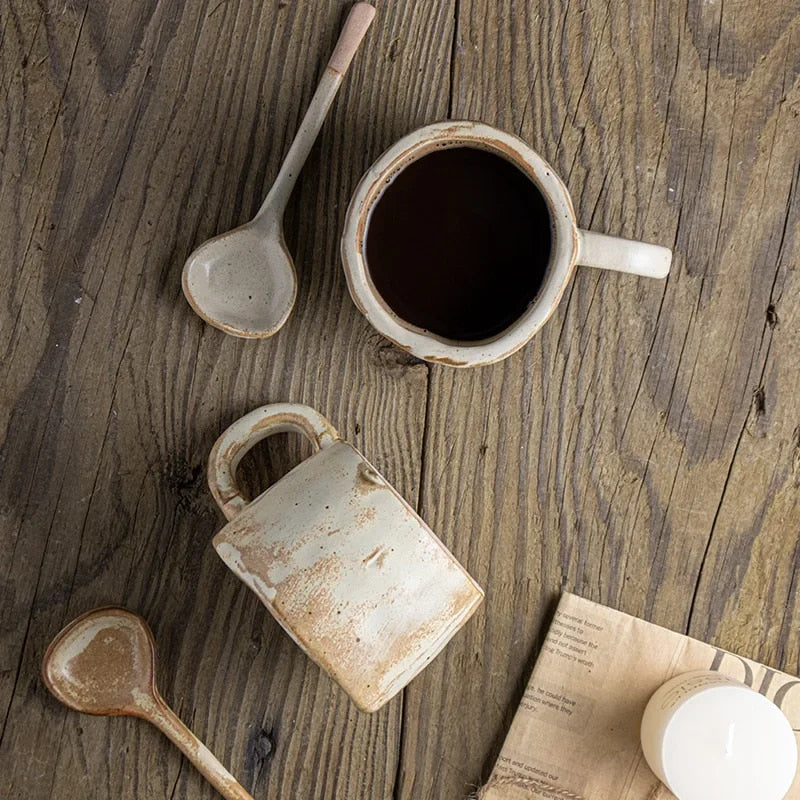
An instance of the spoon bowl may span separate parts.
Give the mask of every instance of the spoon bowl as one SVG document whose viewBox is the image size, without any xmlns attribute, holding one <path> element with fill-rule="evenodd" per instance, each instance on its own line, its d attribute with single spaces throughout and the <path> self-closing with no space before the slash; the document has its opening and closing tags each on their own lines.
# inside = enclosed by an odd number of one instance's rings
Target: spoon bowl
<svg viewBox="0 0 800 800">
<path fill-rule="evenodd" d="M 43 677 L 49 689 L 60 701 L 74 710 L 96 715 L 140 715 L 148 700 L 152 700 L 156 693 L 154 680 L 155 646 L 149 629 L 140 617 L 123 609 L 103 608 L 78 618 L 59 633 L 47 650 L 43 666 Z"/>
<path fill-rule="evenodd" d="M 196 313 L 207 322 L 230 334 L 244 338 L 264 338 L 272 335 L 283 326 L 292 310 L 297 292 L 297 281 L 293 262 L 279 228 L 276 236 L 265 236 L 255 223 L 251 222 L 206 241 L 189 256 L 183 271 L 183 290 L 188 302 Z"/>
</svg>

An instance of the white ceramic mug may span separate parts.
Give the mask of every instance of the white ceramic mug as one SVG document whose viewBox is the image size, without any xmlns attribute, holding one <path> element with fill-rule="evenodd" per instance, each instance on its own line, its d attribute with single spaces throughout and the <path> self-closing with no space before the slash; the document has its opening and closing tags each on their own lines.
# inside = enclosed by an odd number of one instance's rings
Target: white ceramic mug
<svg viewBox="0 0 800 800">
<path fill-rule="evenodd" d="M 217 551 L 229 568 L 256 594 L 298 645 L 337 681 L 363 711 L 375 711 L 400 690 L 433 659 L 482 602 L 483 591 L 411 507 L 355 448 L 340 439 L 332 425 L 311 407 L 288 403 L 260 407 L 232 424 L 217 441 L 210 455 L 208 474 L 210 489 L 229 522 L 212 540 Z M 243 498 L 234 475 L 242 457 L 258 440 L 283 431 L 298 431 L 309 439 L 316 451 L 250 503 Z"/>
<path fill-rule="evenodd" d="M 668 275 L 672 254 L 668 248 L 579 229 L 568 191 L 551 166 L 519 138 L 482 123 L 470 121 L 447 121 L 425 126 L 405 136 L 381 155 L 360 180 L 348 209 L 341 245 L 342 259 L 350 293 L 356 305 L 378 331 L 401 348 L 424 360 L 462 367 L 483 365 L 503 359 L 524 345 L 545 323 L 559 302 L 577 264 L 631 273 L 654 278 L 664 278 Z M 543 196 L 549 210 L 552 245 L 549 263 L 537 295 L 522 316 L 497 335 L 483 341 L 465 342 L 449 340 L 413 325 L 399 317 L 381 297 L 370 277 L 365 251 L 371 211 L 393 178 L 416 159 L 443 147 L 474 147 L 495 153 L 513 164 L 533 181 Z"/>
</svg>

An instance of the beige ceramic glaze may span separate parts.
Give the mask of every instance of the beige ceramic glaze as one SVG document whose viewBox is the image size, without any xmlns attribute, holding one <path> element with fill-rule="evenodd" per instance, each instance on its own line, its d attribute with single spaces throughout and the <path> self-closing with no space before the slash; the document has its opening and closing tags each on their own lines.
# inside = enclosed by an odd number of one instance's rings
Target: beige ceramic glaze
<svg viewBox="0 0 800 800">
<path fill-rule="evenodd" d="M 79 617 L 62 630 L 49 646 L 43 661 L 43 677 L 47 686 L 57 699 L 74 710 L 96 715 L 128 715 L 147 719 L 172 740 L 226 800 L 254 800 L 215 757 L 169 708 L 161 697 L 155 685 L 155 646 L 149 627 L 140 616 L 121 608 L 100 608 Z"/>
<path fill-rule="evenodd" d="M 407 135 L 386 151 L 361 179 L 348 208 L 341 247 L 344 268 L 350 293 L 357 306 L 377 330 L 401 348 L 424 360 L 462 367 L 483 365 L 505 358 L 525 344 L 543 325 L 555 309 L 577 264 L 626 272 L 656 278 L 667 277 L 671 261 L 671 251 L 663 247 L 604 235 L 579 229 L 567 189 L 550 165 L 519 138 L 482 123 L 467 121 L 449 121 L 429 125 Z M 402 169 L 415 160 L 437 148 L 474 147 L 494 152 L 513 163 L 536 184 L 549 205 L 553 241 L 551 259 L 538 295 L 523 315 L 501 334 L 483 341 L 463 342 L 445 339 L 404 321 L 389 308 L 373 285 L 365 258 L 365 243 L 371 211 L 383 190 Z"/>
<path fill-rule="evenodd" d="M 225 562 L 259 597 L 297 644 L 340 684 L 362 710 L 373 711 L 382 706 L 430 662 L 479 606 L 484 593 L 410 506 L 354 447 L 340 439 L 330 423 L 310 407 L 294 404 L 278 404 L 261 407 L 234 423 L 216 443 L 209 461 L 209 482 L 213 495 L 230 522 L 214 539 L 214 547 Z M 316 452 L 250 503 L 242 498 L 234 477 L 242 455 L 260 439 L 281 431 L 299 431 L 310 439 Z"/>
<path fill-rule="evenodd" d="M 207 241 L 190 255 L 183 269 L 182 286 L 187 300 L 196 313 L 208 323 L 232 335 L 247 338 L 263 338 L 273 335 L 286 322 L 295 302 L 297 282 L 293 262 L 283 236 L 283 216 L 290 195 L 300 171 L 308 156 L 354 54 L 374 17 L 375 8 L 367 3 L 357 3 L 351 10 L 334 51 L 277 178 L 255 218 L 245 225 Z"/>
</svg>

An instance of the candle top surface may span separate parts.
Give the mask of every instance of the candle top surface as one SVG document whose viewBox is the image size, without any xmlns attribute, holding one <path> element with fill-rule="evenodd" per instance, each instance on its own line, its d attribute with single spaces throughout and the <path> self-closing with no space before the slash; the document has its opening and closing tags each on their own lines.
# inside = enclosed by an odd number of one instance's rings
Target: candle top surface
<svg viewBox="0 0 800 800">
<path fill-rule="evenodd" d="M 672 791 L 681 800 L 782 800 L 792 783 L 797 767 L 797 746 L 791 725 L 777 706 L 757 692 L 743 685 L 725 684 L 707 687 L 685 699 L 673 713 L 665 729 L 661 753 L 665 776 Z"/>
</svg>

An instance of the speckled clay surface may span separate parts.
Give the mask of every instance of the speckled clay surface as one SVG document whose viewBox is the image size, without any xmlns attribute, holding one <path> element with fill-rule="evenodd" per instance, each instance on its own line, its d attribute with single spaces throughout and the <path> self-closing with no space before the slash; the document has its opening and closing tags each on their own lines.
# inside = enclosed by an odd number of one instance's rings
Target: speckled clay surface
<svg viewBox="0 0 800 800">
<path fill-rule="evenodd" d="M 240 227 L 206 241 L 191 254 L 184 265 L 182 280 L 183 291 L 192 309 L 208 323 L 232 335 L 244 338 L 266 338 L 277 332 L 289 317 L 296 298 L 297 282 L 293 261 L 284 241 L 282 220 L 289 197 L 341 84 L 345 73 L 375 14 L 374 6 L 360 1 L 351 9 L 331 57 L 276 179 L 254 220 Z"/>
<path fill-rule="evenodd" d="M 251 796 L 164 702 L 155 684 L 155 647 L 152 635 L 144 619 L 126 609 L 108 607 L 93 610 L 75 619 L 58 634 L 48 648 L 43 661 L 42 673 L 46 685 L 55 697 L 74 710 L 95 715 L 127 715 L 143 718 L 155 725 L 177 746 L 226 800 L 254 800 Z"/>
<path fill-rule="evenodd" d="M 254 591 L 293 639 L 347 691 L 361 710 L 375 711 L 399 691 L 432 660 L 481 603 L 484 593 L 418 515 L 357 450 L 339 438 L 324 418 L 305 406 L 282 404 L 259 408 L 233 425 L 216 444 L 208 466 L 212 491 L 231 521 L 214 539 L 214 547 L 228 566 Z M 233 466 L 249 446 L 265 435 L 285 430 L 300 430 L 310 437 L 318 450 L 248 505 L 237 503 Z"/>
<path fill-rule="evenodd" d="M 399 347 L 424 360 L 460 367 L 479 366 L 503 359 L 524 345 L 544 324 L 556 308 L 577 264 L 633 273 L 656 278 L 667 277 L 671 260 L 671 251 L 663 247 L 599 234 L 579 229 L 572 203 L 565 185 L 547 162 L 519 138 L 482 123 L 470 121 L 447 121 L 425 126 L 405 136 L 382 154 L 361 179 L 350 202 L 341 243 L 341 253 L 349 290 L 354 302 L 375 328 Z M 553 242 L 551 260 L 538 295 L 525 313 L 502 333 L 487 340 L 467 343 L 445 339 L 408 323 L 395 314 L 379 295 L 370 278 L 365 256 L 365 243 L 371 210 L 384 189 L 403 167 L 436 148 L 475 147 L 491 151 L 512 162 L 536 184 L 549 205 Z"/>
</svg>

